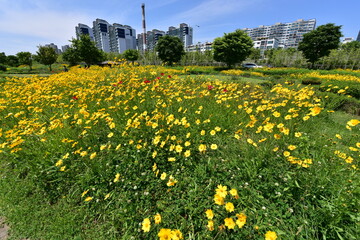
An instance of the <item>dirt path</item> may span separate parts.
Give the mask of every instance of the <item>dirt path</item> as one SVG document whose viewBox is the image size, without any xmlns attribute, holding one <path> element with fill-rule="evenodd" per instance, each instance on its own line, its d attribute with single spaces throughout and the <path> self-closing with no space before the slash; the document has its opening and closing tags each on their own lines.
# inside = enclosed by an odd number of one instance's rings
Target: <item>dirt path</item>
<svg viewBox="0 0 360 240">
<path fill-rule="evenodd" d="M 8 225 L 5 224 L 5 219 L 0 217 L 0 240 L 6 240 L 8 237 L 8 233 L 9 229 Z"/>
</svg>

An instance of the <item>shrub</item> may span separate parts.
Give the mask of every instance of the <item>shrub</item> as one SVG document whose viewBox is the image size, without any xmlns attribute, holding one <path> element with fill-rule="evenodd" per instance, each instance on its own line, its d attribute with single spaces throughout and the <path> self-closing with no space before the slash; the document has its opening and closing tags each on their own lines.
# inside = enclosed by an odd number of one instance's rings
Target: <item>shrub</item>
<svg viewBox="0 0 360 240">
<path fill-rule="evenodd" d="M 7 70 L 6 66 L 2 65 L 0 65 L 0 71 L 6 71 Z"/>
</svg>

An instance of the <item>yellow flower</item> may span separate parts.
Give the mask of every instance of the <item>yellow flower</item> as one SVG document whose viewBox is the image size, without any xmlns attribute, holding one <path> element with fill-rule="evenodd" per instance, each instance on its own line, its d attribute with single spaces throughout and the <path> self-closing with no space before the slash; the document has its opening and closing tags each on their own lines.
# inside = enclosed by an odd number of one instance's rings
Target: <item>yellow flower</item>
<svg viewBox="0 0 360 240">
<path fill-rule="evenodd" d="M 66 167 L 67 166 L 62 166 L 59 171 L 65 171 Z"/>
<path fill-rule="evenodd" d="M 360 147 L 360 142 L 357 142 L 356 145 L 359 149 Z"/>
<path fill-rule="evenodd" d="M 188 141 L 187 141 L 183 144 L 187 147 L 191 145 L 192 144 Z"/>
<path fill-rule="evenodd" d="M 205 152 L 206 150 L 206 145 L 202 144 L 200 144 L 198 148 L 201 153 Z"/>
<path fill-rule="evenodd" d="M 185 157 L 189 157 L 191 154 L 190 150 L 186 150 L 188 151 L 185 151 L 184 155 Z"/>
<path fill-rule="evenodd" d="M 340 134 L 336 134 L 335 137 L 339 139 L 343 139 L 342 138 Z"/>
<path fill-rule="evenodd" d="M 202 136 L 205 135 L 205 130 L 202 130 L 200 133 Z"/>
<path fill-rule="evenodd" d="M 105 149 L 107 146 L 105 145 L 101 145 L 100 148 L 101 151 Z"/>
<path fill-rule="evenodd" d="M 183 236 L 181 232 L 177 229 L 176 229 L 172 231 L 171 232 L 171 239 L 174 240 L 178 240 L 183 239 Z"/>
<path fill-rule="evenodd" d="M 158 234 L 159 240 L 171 240 L 172 234 L 171 229 L 163 229 L 165 228 L 161 229 L 160 230 Z"/>
<path fill-rule="evenodd" d="M 206 215 L 209 220 L 213 219 L 214 215 L 212 210 L 211 209 L 207 209 L 205 213 Z"/>
<path fill-rule="evenodd" d="M 81 196 L 82 197 L 83 197 L 87 194 L 89 190 L 87 190 L 83 192 Z"/>
<path fill-rule="evenodd" d="M 314 108 L 310 109 L 310 115 L 314 116 L 318 115 L 321 111 L 322 109 L 320 107 L 316 106 Z"/>
<path fill-rule="evenodd" d="M 110 193 L 109 193 L 105 195 L 104 200 L 108 199 L 110 197 Z"/>
<path fill-rule="evenodd" d="M 163 172 L 160 177 L 161 180 L 165 180 L 167 176 L 168 175 L 164 172 Z"/>
<path fill-rule="evenodd" d="M 265 240 L 276 240 L 277 239 L 277 235 L 276 232 L 271 231 L 267 231 L 265 235 Z"/>
<path fill-rule="evenodd" d="M 92 200 L 94 198 L 92 197 L 87 197 L 87 199 L 86 197 L 84 201 L 87 202 Z"/>
<path fill-rule="evenodd" d="M 82 151 L 80 154 L 80 156 L 84 157 L 85 156 L 88 154 L 87 151 Z"/>
<path fill-rule="evenodd" d="M 360 122 L 358 119 L 353 119 L 349 121 L 348 120 L 347 125 L 351 126 L 355 126 L 359 124 Z"/>
<path fill-rule="evenodd" d="M 274 138 L 276 139 L 280 139 L 281 137 L 281 135 L 279 134 L 274 134 Z"/>
<path fill-rule="evenodd" d="M 152 158 L 155 158 L 157 155 L 157 151 L 155 150 L 152 154 Z"/>
<path fill-rule="evenodd" d="M 63 164 L 63 160 L 61 159 L 57 161 L 55 165 L 57 167 L 61 166 Z"/>
<path fill-rule="evenodd" d="M 276 110 L 273 114 L 274 117 L 280 117 L 282 115 L 278 112 Z"/>
<path fill-rule="evenodd" d="M 173 186 L 178 182 L 174 177 L 170 175 L 169 178 L 168 183 L 167 181 L 167 185 L 168 187 Z"/>
<path fill-rule="evenodd" d="M 178 145 L 175 147 L 175 151 L 178 153 L 181 153 L 183 148 L 181 147 L 183 146 Z"/>
<path fill-rule="evenodd" d="M 229 212 L 233 212 L 234 211 L 234 207 L 233 203 L 229 202 L 225 204 L 225 209 Z"/>
<path fill-rule="evenodd" d="M 150 218 L 145 218 L 142 223 L 142 229 L 144 232 L 148 232 L 150 231 L 151 223 L 149 219 Z"/>
<path fill-rule="evenodd" d="M 238 196 L 238 193 L 236 189 L 232 189 L 228 192 L 233 196 Z"/>
<path fill-rule="evenodd" d="M 231 218 L 225 218 L 224 221 L 226 227 L 228 227 L 228 229 L 234 229 L 236 225 L 233 219 Z"/>
<path fill-rule="evenodd" d="M 162 219 L 160 214 L 158 212 L 154 217 L 155 224 L 157 224 L 161 223 L 161 221 Z"/>
<path fill-rule="evenodd" d="M 112 121 L 109 125 L 110 129 L 116 128 L 115 127 L 115 123 L 113 122 Z"/>
<path fill-rule="evenodd" d="M 120 178 L 120 174 L 118 173 L 117 173 L 114 180 L 113 181 L 114 183 L 118 182 Z"/>
<path fill-rule="evenodd" d="M 212 136 L 216 134 L 216 131 L 215 130 L 211 130 L 210 132 L 210 136 L 211 134 Z"/>
<path fill-rule="evenodd" d="M 216 150 L 218 148 L 217 144 L 211 144 L 211 147 L 210 147 L 212 150 Z"/>
<path fill-rule="evenodd" d="M 168 160 L 169 162 L 173 162 L 177 160 L 173 157 L 169 157 Z"/>
<path fill-rule="evenodd" d="M 236 220 L 236 224 L 237 224 L 239 228 L 241 228 L 245 225 L 246 221 L 246 217 L 247 218 L 245 214 L 241 213 L 240 214 L 236 214 L 236 216 L 239 218 Z"/>
<path fill-rule="evenodd" d="M 289 145 L 288 147 L 289 151 L 290 149 L 291 151 L 296 149 L 296 146 L 292 145 Z"/>
<path fill-rule="evenodd" d="M 227 195 L 227 186 L 218 185 L 216 190 L 215 190 L 217 195 L 218 195 L 223 198 L 225 198 Z"/>
<path fill-rule="evenodd" d="M 302 135 L 302 133 L 300 132 L 295 132 L 295 137 L 301 137 Z"/>
<path fill-rule="evenodd" d="M 214 200 L 215 204 L 220 205 L 224 205 L 224 198 L 217 194 L 214 195 Z"/>
<path fill-rule="evenodd" d="M 94 159 L 96 157 L 97 153 L 95 152 L 90 155 L 90 159 Z"/>
<path fill-rule="evenodd" d="M 215 221 L 212 220 L 208 221 L 207 227 L 209 231 L 213 231 L 214 229 L 214 222 Z"/>
<path fill-rule="evenodd" d="M 283 155 L 286 157 L 290 156 L 290 152 L 286 151 L 284 151 Z"/>
</svg>

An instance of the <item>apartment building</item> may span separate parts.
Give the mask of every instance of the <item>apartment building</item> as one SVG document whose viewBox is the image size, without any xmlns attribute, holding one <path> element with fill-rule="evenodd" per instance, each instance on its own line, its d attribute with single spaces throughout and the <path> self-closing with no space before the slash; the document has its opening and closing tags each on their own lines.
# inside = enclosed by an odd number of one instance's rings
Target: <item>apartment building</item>
<svg viewBox="0 0 360 240">
<path fill-rule="evenodd" d="M 162 36 L 166 35 L 165 31 L 163 31 L 156 29 L 151 30 L 153 31 L 147 31 L 146 36 L 146 49 L 149 50 L 154 50 L 157 43 L 161 36 Z M 138 47 L 139 51 L 143 51 L 143 34 L 138 34 Z"/>
<path fill-rule="evenodd" d="M 303 40 L 303 35 L 315 29 L 316 23 L 315 19 L 306 20 L 300 19 L 294 22 L 286 23 L 277 23 L 273 25 L 267 26 L 262 25 L 256 28 L 246 28 L 242 29 L 255 41 L 259 39 L 263 39 L 265 38 L 272 39 L 276 38 L 278 41 L 278 47 L 283 48 L 297 48 L 299 43 Z"/>
<path fill-rule="evenodd" d="M 61 54 L 62 52 L 58 47 L 58 46 L 53 43 L 49 43 L 51 44 L 45 44 L 45 47 L 50 47 L 54 49 L 57 54 Z"/>
<path fill-rule="evenodd" d="M 212 42 L 208 42 L 202 43 L 199 42 L 199 43 L 192 45 L 187 46 L 186 49 L 187 52 L 202 52 L 202 53 L 206 51 L 211 51 L 212 49 L 213 42 L 212 44 Z"/>
<path fill-rule="evenodd" d="M 257 49 L 261 49 L 259 50 L 263 53 L 266 50 L 270 49 L 274 49 L 279 48 L 279 40 L 276 38 L 268 38 L 264 37 L 266 38 L 258 38 L 258 40 L 255 40 L 254 43 L 254 48 Z"/>
<path fill-rule="evenodd" d="M 193 44 L 193 28 L 189 26 L 185 23 L 181 23 L 178 28 L 172 26 L 168 28 L 168 30 L 166 33 L 166 35 L 175 36 L 180 38 L 180 39 L 183 43 L 185 48 Z"/>
<path fill-rule="evenodd" d="M 136 31 L 131 27 L 127 25 L 117 24 L 119 23 L 109 24 L 106 20 L 100 19 L 96 19 L 93 23 L 93 27 L 91 28 L 84 24 L 79 23 L 75 28 L 77 39 L 81 35 L 85 34 L 90 36 L 91 39 L 95 42 L 97 47 L 105 52 L 111 52 L 122 53 L 128 49 L 136 49 Z"/>
</svg>

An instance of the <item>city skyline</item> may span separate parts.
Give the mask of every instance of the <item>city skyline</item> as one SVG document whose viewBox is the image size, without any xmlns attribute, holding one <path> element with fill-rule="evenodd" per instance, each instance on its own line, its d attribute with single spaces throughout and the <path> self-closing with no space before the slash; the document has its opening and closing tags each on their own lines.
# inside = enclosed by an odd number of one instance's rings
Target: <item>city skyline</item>
<svg viewBox="0 0 360 240">
<path fill-rule="evenodd" d="M 193 43 L 202 42 L 210 42 L 226 33 L 245 28 L 255 28 L 261 25 L 272 25 L 278 22 L 284 23 L 296 21 L 298 19 L 316 19 L 316 27 L 330 22 L 342 26 L 343 37 L 352 37 L 356 40 L 360 26 L 355 20 L 357 16 L 357 10 L 360 6 L 360 2 L 353 0 L 345 0 L 340 3 L 335 0 L 328 0 L 325 4 L 318 1 L 303 0 L 298 2 L 281 0 L 255 0 L 251 1 L 231 0 L 195 0 L 191 1 L 185 0 L 171 0 L 167 1 L 153 0 L 135 0 L 131 2 L 118 0 L 108 0 L 105 4 L 90 0 L 71 1 L 67 0 L 60 1 L 50 0 L 20 0 L 16 1 L 6 0 L 0 0 L 0 4 L 4 6 L 0 11 L 0 52 L 4 52 L 9 55 L 22 51 L 36 52 L 37 46 L 54 43 L 60 47 L 69 44 L 69 40 L 76 37 L 74 27 L 79 23 L 91 23 L 95 18 L 106 19 L 110 24 L 117 23 L 132 26 L 138 33 L 142 33 L 141 4 L 145 2 L 146 10 L 146 18 L 147 30 L 157 29 L 165 30 L 170 26 L 177 26 L 181 23 L 186 23 L 193 28 L 194 34 Z"/>
</svg>

